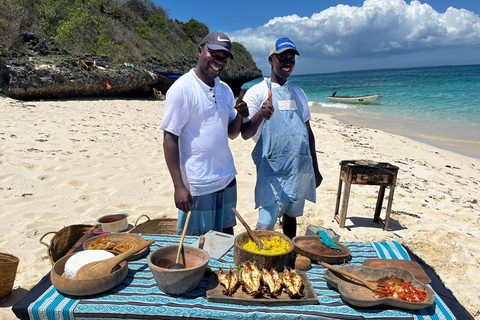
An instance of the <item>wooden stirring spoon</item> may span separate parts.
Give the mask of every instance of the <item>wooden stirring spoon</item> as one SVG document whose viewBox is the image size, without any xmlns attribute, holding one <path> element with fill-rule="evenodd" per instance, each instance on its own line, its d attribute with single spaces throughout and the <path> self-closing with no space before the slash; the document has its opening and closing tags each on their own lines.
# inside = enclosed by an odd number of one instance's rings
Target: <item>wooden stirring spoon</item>
<svg viewBox="0 0 480 320">
<path fill-rule="evenodd" d="M 261 241 L 258 237 L 244 220 L 235 208 L 232 208 L 232 210 L 243 225 L 246 228 L 247 232 L 252 239 L 260 250 L 270 250 L 270 248 L 266 247 Z"/>
<path fill-rule="evenodd" d="M 77 271 L 76 276 L 76 280 L 84 280 L 91 279 L 104 276 L 110 274 L 112 269 L 118 264 L 124 260 L 127 259 L 135 253 L 147 247 L 156 241 L 152 239 L 142 243 L 137 246 L 130 249 L 129 250 L 114 257 L 104 260 L 92 262 L 82 267 Z"/>
<path fill-rule="evenodd" d="M 182 234 L 180 243 L 178 249 L 176 260 L 176 262 L 171 265 L 170 265 L 168 269 L 184 269 L 187 267 L 183 264 L 179 263 L 180 257 L 181 251 L 182 253 L 184 239 L 186 234 L 189 222 L 191 215 L 191 210 L 190 210 L 187 215 Z"/>
<path fill-rule="evenodd" d="M 318 263 L 332 271 L 339 273 L 352 279 L 356 280 L 361 283 L 369 289 L 375 292 L 376 293 L 381 294 L 388 293 L 387 289 L 385 288 L 386 287 L 375 282 L 371 282 L 360 277 L 350 273 L 342 269 L 333 266 L 327 263 L 320 261 Z"/>
</svg>

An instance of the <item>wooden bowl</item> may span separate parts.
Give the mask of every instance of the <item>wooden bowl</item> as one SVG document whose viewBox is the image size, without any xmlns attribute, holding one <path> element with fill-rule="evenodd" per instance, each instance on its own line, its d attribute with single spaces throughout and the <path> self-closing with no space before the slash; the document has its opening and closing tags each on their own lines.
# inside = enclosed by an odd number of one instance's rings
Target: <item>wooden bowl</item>
<svg viewBox="0 0 480 320">
<path fill-rule="evenodd" d="M 107 237 L 111 241 L 117 244 L 119 244 L 130 241 L 134 240 L 139 244 L 145 242 L 143 241 L 147 241 L 142 237 L 138 235 L 134 234 L 126 233 L 112 233 L 108 234 L 99 235 L 88 239 L 83 243 L 84 250 L 89 250 L 90 245 L 97 240 L 103 237 Z M 148 247 L 132 255 L 127 261 L 132 261 L 140 259 L 144 257 L 149 249 Z"/>
<path fill-rule="evenodd" d="M 64 272 L 65 264 L 69 258 L 76 254 L 75 253 L 66 256 L 58 260 L 53 266 L 50 274 L 50 278 L 53 285 L 59 292 L 75 296 L 83 296 L 92 295 L 104 292 L 117 286 L 124 280 L 128 272 L 128 264 L 124 261 L 115 267 L 113 272 L 110 274 L 105 276 L 92 279 L 84 280 L 68 279 L 63 276 Z"/>
<path fill-rule="evenodd" d="M 261 230 L 254 230 L 256 234 L 260 239 L 264 237 L 270 238 L 274 236 L 278 236 L 287 241 L 290 245 L 290 250 L 283 254 L 271 255 L 251 252 L 243 248 L 243 245 L 249 241 L 250 237 L 247 232 L 242 233 L 236 236 L 234 244 L 234 262 L 237 266 L 242 263 L 248 261 L 256 261 L 256 265 L 261 270 L 263 267 L 269 270 L 274 267 L 278 272 L 283 272 L 284 266 L 292 266 L 293 262 L 293 253 L 294 247 L 290 238 L 281 233 L 275 231 Z"/>
<path fill-rule="evenodd" d="M 178 245 L 172 245 L 159 248 L 153 251 L 147 258 L 148 265 L 158 286 L 164 293 L 172 295 L 182 295 L 194 289 L 198 284 L 202 278 L 207 268 L 210 258 L 206 251 L 190 246 L 184 246 L 181 254 L 179 262 L 187 267 L 183 269 L 169 269 L 170 266 L 175 263 L 178 251 Z"/>
<path fill-rule="evenodd" d="M 344 252 L 340 253 L 324 245 L 320 240 L 320 236 L 298 236 L 293 238 L 294 249 L 296 253 L 304 256 L 309 258 L 316 263 L 319 261 L 326 262 L 332 264 L 338 264 L 343 263 L 351 259 L 351 251 L 345 246 L 339 243 L 334 241 L 342 250 Z"/>
<path fill-rule="evenodd" d="M 387 305 L 397 308 L 415 310 L 422 309 L 430 306 L 434 303 L 435 293 L 433 290 L 415 278 L 412 273 L 405 269 L 399 268 L 373 268 L 365 266 L 351 265 L 345 265 L 339 268 L 368 280 L 375 281 L 393 275 L 409 283 L 416 288 L 422 290 L 426 291 L 425 301 L 421 302 L 411 302 L 390 298 L 378 298 L 375 293 L 359 283 L 341 275 L 338 275 L 327 269 L 325 272 L 325 277 L 328 283 L 338 289 L 342 298 L 349 304 L 359 307 L 372 307 L 378 305 Z"/>
</svg>

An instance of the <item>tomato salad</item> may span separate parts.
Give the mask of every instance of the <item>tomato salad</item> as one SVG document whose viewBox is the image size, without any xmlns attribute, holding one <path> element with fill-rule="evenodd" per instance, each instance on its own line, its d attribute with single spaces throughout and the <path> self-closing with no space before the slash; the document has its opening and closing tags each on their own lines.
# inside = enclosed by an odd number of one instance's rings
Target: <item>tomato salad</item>
<svg viewBox="0 0 480 320">
<path fill-rule="evenodd" d="M 391 298 L 405 301 L 410 302 L 424 302 L 426 297 L 426 290 L 420 290 L 414 287 L 409 283 L 397 278 L 393 276 L 389 276 L 391 277 L 381 279 L 377 282 L 381 285 L 384 285 L 388 292 L 388 293 L 377 294 L 381 298 Z"/>
</svg>

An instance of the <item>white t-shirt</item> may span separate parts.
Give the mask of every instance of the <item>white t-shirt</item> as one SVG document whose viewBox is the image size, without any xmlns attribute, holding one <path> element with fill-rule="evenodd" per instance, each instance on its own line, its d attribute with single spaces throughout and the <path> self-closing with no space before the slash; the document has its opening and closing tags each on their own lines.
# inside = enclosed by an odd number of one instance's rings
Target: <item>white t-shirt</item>
<svg viewBox="0 0 480 320">
<path fill-rule="evenodd" d="M 198 196 L 215 192 L 224 188 L 231 182 L 237 173 L 234 164 L 233 157 L 228 145 L 228 124 L 236 118 L 234 95 L 229 87 L 217 77 L 213 88 L 208 86 L 196 76 L 194 69 L 177 79 L 167 92 L 164 115 L 160 129 L 167 131 L 179 137 L 180 162 L 183 180 L 192 195 Z"/>
<path fill-rule="evenodd" d="M 247 90 L 242 100 L 246 102 L 249 109 L 249 119 L 244 119 L 244 123 L 248 121 L 261 109 L 263 102 L 267 100 L 268 96 L 269 88 L 267 81 L 271 80 L 265 77 L 263 81 L 253 86 Z M 308 121 L 311 116 L 306 95 L 302 89 L 296 86 L 292 85 L 288 81 L 282 86 L 284 87 L 289 86 L 293 88 L 298 97 L 303 108 L 303 114 L 304 122 Z M 263 120 L 256 133 L 252 138 L 256 143 L 260 136 L 263 126 Z M 281 86 L 277 83 L 272 83 L 272 89 Z"/>
</svg>

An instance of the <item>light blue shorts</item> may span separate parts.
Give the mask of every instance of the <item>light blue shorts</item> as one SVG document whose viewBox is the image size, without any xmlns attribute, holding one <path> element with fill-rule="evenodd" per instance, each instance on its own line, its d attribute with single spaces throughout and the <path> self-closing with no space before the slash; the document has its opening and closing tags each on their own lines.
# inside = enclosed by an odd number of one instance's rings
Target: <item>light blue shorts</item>
<svg viewBox="0 0 480 320">
<path fill-rule="evenodd" d="M 222 232 L 223 229 L 236 226 L 236 217 L 231 208 L 235 208 L 237 203 L 237 193 L 236 178 L 224 189 L 213 193 L 200 196 L 192 196 L 193 200 L 194 206 L 191 210 L 191 215 L 186 235 L 201 235 L 206 233 L 211 230 Z M 178 225 L 177 230 L 178 234 L 182 234 L 187 215 L 187 214 L 180 210 L 179 211 Z"/>
<path fill-rule="evenodd" d="M 257 230 L 273 230 L 276 222 L 278 218 L 285 214 L 290 217 L 295 217 L 302 216 L 304 211 L 305 199 L 300 199 L 296 202 L 287 204 L 282 204 L 278 206 L 273 206 L 259 209 L 259 218 L 256 227 Z"/>
</svg>

